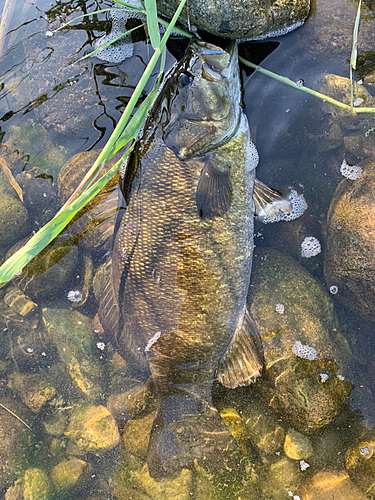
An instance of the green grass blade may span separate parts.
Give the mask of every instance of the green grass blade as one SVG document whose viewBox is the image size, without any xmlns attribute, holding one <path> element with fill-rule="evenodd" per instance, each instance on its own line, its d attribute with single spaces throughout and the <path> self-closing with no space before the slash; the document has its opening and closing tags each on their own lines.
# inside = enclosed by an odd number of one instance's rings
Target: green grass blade
<svg viewBox="0 0 375 500">
<path fill-rule="evenodd" d="M 0 266 L 0 283 L 6 282 L 24 268 L 26 264 L 50 243 L 66 226 L 78 211 L 96 195 L 115 173 L 133 148 L 129 148 L 123 157 L 100 179 L 87 189 L 82 190 L 69 200 L 53 219 L 39 230 L 24 246 Z M 158 49 L 156 49 L 133 93 L 115 129 L 87 175 L 87 185 L 91 182 L 103 162 L 114 154 L 117 142 L 130 118 L 132 112 L 159 58 L 162 54 L 168 38 L 187 0 L 181 0 L 180 4 L 173 17 L 161 41 Z M 131 120 L 127 126 L 128 137 L 133 138 L 137 136 L 142 123 L 140 119 L 135 121 Z M 141 113 L 145 115 L 147 111 L 145 107 Z M 116 0 L 122 4 L 126 3 Z M 163 54 L 162 63 L 165 57 Z"/>
<path fill-rule="evenodd" d="M 67 22 L 62 25 L 54 30 L 52 32 L 56 32 L 62 29 L 79 19 L 90 16 L 96 14 L 113 11 L 118 11 L 123 12 L 124 10 L 131 10 L 139 12 L 143 13 L 143 10 L 134 6 L 131 6 L 131 9 L 130 8 L 124 9 L 108 8 L 95 11 L 78 16 Z"/>
<path fill-rule="evenodd" d="M 280 82 L 296 89 L 310 94 L 325 101 L 329 102 L 354 114 L 359 113 L 375 113 L 375 108 L 356 107 L 352 107 L 323 94 L 313 90 L 307 87 L 298 85 L 293 81 L 286 77 L 281 76 L 277 74 L 248 61 L 243 58 L 239 55 L 239 60 L 245 65 L 254 69 L 265 75 L 274 79 Z"/>
<path fill-rule="evenodd" d="M 131 147 L 120 160 L 100 179 L 88 189 L 75 198 L 65 210 L 57 215 L 48 223 L 44 226 L 19 250 L 9 258 L 0 268 L 0 283 L 7 282 L 24 268 L 29 261 L 33 258 L 51 242 L 66 226 L 79 210 L 93 198 L 105 185 L 111 178 L 123 162 L 130 152 Z"/>
<path fill-rule="evenodd" d="M 160 45 L 160 36 L 158 20 L 157 13 L 156 0 L 145 0 L 145 4 L 147 15 L 147 25 L 151 44 L 154 50 L 158 49 Z"/>
<path fill-rule="evenodd" d="M 355 70 L 356 69 L 357 55 L 358 35 L 360 19 L 361 9 L 361 0 L 359 0 L 359 1 L 356 18 L 353 33 L 353 43 L 351 56 L 350 63 L 351 67 Z"/>
</svg>

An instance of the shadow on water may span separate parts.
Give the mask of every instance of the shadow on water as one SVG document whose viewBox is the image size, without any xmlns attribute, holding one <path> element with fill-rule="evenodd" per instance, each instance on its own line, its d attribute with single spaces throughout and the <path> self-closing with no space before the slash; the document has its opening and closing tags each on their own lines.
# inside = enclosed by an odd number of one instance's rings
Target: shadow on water
<svg viewBox="0 0 375 500">
<path fill-rule="evenodd" d="M 241 67 L 245 110 L 260 158 L 256 177 L 286 195 L 292 188 L 305 197 L 309 209 L 297 220 L 268 224 L 255 221 L 255 247 L 248 306 L 262 337 L 265 361 L 264 374 L 254 386 L 232 390 L 214 382 L 213 401 L 241 454 L 240 465 L 232 461 L 231 448 L 211 460 L 224 464 L 218 474 L 205 470 L 198 462 L 159 483 L 150 478 L 145 462 L 156 408 L 154 384 L 118 354 L 106 338 L 96 315 L 108 269 L 107 261 L 117 215 L 124 212 L 125 204 L 114 180 L 86 210 L 76 216 L 69 228 L 6 287 L 0 288 L 0 436 L 0 495 L 19 499 L 29 491 L 32 499 L 111 499 L 121 500 L 178 498 L 272 500 L 330 498 L 329 487 L 337 499 L 362 499 L 375 493 L 375 437 L 374 276 L 373 209 L 375 201 L 370 188 L 374 182 L 375 121 L 372 115 L 349 118 L 325 103 L 249 69 Z M 116 65 L 93 57 L 77 61 L 92 50 L 94 42 L 112 29 L 108 12 L 83 18 L 58 33 L 51 31 L 75 16 L 111 6 L 111 2 L 78 1 L 25 3 L 18 0 L 6 37 L 0 64 L 0 253 L 1 262 L 55 213 L 104 145 L 116 125 L 152 52 L 139 32 L 132 57 Z M 346 98 L 343 79 L 329 80 L 323 75 L 334 74 L 347 79 L 357 2 L 317 0 L 305 26 L 279 38 L 239 44 L 239 53 L 244 58 L 340 100 Z M 362 80 L 360 89 L 374 96 L 374 1 L 365 0 L 359 34 L 359 53 L 356 80 Z M 188 42 L 178 39 L 168 42 L 167 66 L 182 57 Z M 322 251 L 309 259 L 301 256 L 301 244 L 307 236 L 318 239 Z M 349 166 L 362 166 L 362 178 L 344 181 L 340 169 L 345 158 Z M 21 204 L 4 171 L 4 163 L 22 188 L 25 200 Z M 151 90 L 156 72 L 141 96 L 139 105 Z M 174 421 L 176 434 L 187 442 L 187 437 Z M 191 414 L 191 432 L 200 432 Z M 219 433 L 213 417 L 211 438 Z"/>
</svg>

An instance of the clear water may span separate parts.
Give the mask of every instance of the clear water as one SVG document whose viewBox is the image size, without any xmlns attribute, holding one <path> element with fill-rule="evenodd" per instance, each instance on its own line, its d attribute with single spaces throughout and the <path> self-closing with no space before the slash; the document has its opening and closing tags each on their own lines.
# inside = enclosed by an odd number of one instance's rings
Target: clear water
<svg viewBox="0 0 375 500">
<path fill-rule="evenodd" d="M 260 266 L 261 247 L 270 247 L 292 257 L 307 269 L 328 294 L 339 320 L 338 329 L 352 353 L 340 369 L 354 384 L 349 405 L 326 430 L 311 434 L 313 454 L 306 459 L 307 467 L 296 459 L 283 464 L 283 446 L 265 458 L 259 451 L 249 453 L 252 470 L 246 483 L 233 472 L 230 486 L 222 480 L 196 472 L 193 478 L 180 476 L 179 483 L 148 483 L 139 472 L 144 462 L 145 443 L 133 447 L 131 453 L 122 447 L 122 460 L 115 477 L 113 473 L 120 462 L 119 448 L 79 451 L 66 433 L 73 406 L 85 400 L 106 403 L 108 394 L 115 394 L 136 385 L 135 375 L 117 358 L 112 359 L 113 350 L 99 338 L 88 336 L 93 362 L 100 376 L 92 389 L 101 393 L 82 397 L 77 372 L 71 367 L 74 384 L 63 366 L 68 344 L 86 345 L 80 332 L 68 334 L 65 346 L 40 337 L 38 328 L 26 332 L 19 316 L 4 307 L 1 313 L 0 401 L 32 427 L 30 431 L 12 415 L 0 408 L 0 435 L 8 436 L 0 444 L 1 461 L 8 464 L 0 474 L 0 497 L 20 478 L 19 488 L 29 481 L 26 471 L 36 467 L 41 482 L 51 483 L 54 468 L 69 457 L 77 457 L 85 463 L 83 486 L 67 490 L 55 486 L 30 498 L 110 499 L 115 479 L 115 499 L 194 498 L 264 499 L 309 498 L 301 485 L 319 472 L 346 471 L 343 457 L 348 446 L 363 439 L 371 449 L 375 426 L 374 343 L 374 323 L 365 320 L 341 303 L 337 294 L 330 294 L 323 272 L 327 212 L 337 186 L 343 178 L 339 170 L 344 157 L 352 165 L 371 156 L 371 147 L 347 149 L 343 142 L 331 143 L 328 135 L 334 121 L 319 99 L 286 86 L 259 73 L 244 76 L 244 100 L 253 138 L 260 155 L 257 177 L 283 193 L 291 187 L 304 195 L 310 209 L 302 218 L 294 222 L 263 225 L 257 222 L 255 229 L 255 266 Z M 52 30 L 75 16 L 109 6 L 111 2 L 25 2 L 18 0 L 8 28 L 0 61 L 0 124 L 1 154 L 14 176 L 37 166 L 55 182 L 63 164 L 76 153 L 103 147 L 120 116 L 151 53 L 150 46 L 141 41 L 135 44 L 133 57 L 117 65 L 91 58 L 72 64 L 91 50 L 94 41 L 111 28 L 105 14 L 78 20 L 71 29 L 52 34 Z M 306 87 L 317 88 L 318 76 L 328 73 L 348 77 L 353 28 L 357 4 L 346 0 L 317 1 L 305 25 L 286 36 L 243 48 L 243 55 L 254 61 L 274 42 L 273 51 L 263 62 L 263 66 L 294 81 L 302 79 Z M 66 324 L 80 322 L 77 311 L 93 319 L 97 305 L 92 293 L 85 305 L 74 310 L 67 294 L 82 290 L 85 259 L 82 250 L 65 285 L 54 294 L 35 299 L 40 309 L 52 307 L 71 311 Z M 375 35 L 373 4 L 368 0 L 360 28 L 359 53 L 373 50 Z M 245 419 L 244 401 L 256 401 L 260 396 L 250 390 L 238 391 L 235 398 L 217 389 L 217 405 L 235 406 Z M 315 257 L 306 260 L 300 256 L 300 245 L 304 238 L 312 236 L 320 241 L 323 251 Z M 146 416 L 133 431 L 127 430 L 128 438 L 133 432 L 141 439 L 150 427 L 151 420 Z M 289 429 L 288 418 L 280 412 L 278 418 L 284 433 Z M 24 235 L 38 228 L 43 218 L 36 216 Z M 372 68 L 374 54 L 369 52 L 363 66 Z M 374 96 L 375 90 L 362 70 L 369 92 Z M 0 256 L 4 259 L 10 244 L 0 247 Z M 11 191 L 2 171 L 0 185 Z M 94 258 L 94 265 L 100 264 L 105 258 L 100 255 Z M 268 412 L 261 401 L 259 416 Z M 284 313 L 283 305 L 277 302 L 278 314 Z M 375 125 L 374 118 L 369 118 L 368 129 Z M 175 58 L 169 53 L 167 63 L 172 64 Z M 36 394 L 34 404 L 26 398 Z M 364 134 L 357 130 L 349 135 Z"/>
</svg>

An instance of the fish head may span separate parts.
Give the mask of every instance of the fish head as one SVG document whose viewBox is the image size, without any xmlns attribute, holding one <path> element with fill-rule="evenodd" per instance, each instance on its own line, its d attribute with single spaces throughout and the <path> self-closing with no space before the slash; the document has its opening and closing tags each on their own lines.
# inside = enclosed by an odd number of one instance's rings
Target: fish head
<svg viewBox="0 0 375 500">
<path fill-rule="evenodd" d="M 241 112 L 240 104 L 241 96 L 238 63 L 238 52 L 236 42 L 231 42 L 226 49 L 195 39 L 190 43 L 184 56 L 173 70 L 166 88 L 168 94 L 167 109 L 168 119 L 165 124 L 163 138 L 164 142 L 182 161 L 204 153 L 213 149 L 225 142 L 233 135 L 238 125 Z"/>
</svg>

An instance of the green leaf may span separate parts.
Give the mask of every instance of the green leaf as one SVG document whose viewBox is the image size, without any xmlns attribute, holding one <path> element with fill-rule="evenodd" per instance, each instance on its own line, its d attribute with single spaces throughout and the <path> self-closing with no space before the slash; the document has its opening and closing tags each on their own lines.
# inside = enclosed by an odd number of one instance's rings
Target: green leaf
<svg viewBox="0 0 375 500">
<path fill-rule="evenodd" d="M 117 142 L 121 136 L 122 145 L 126 145 L 130 140 L 137 137 L 144 118 L 151 104 L 151 97 L 147 102 L 135 120 L 128 121 L 146 84 L 150 77 L 160 56 L 162 55 L 161 66 L 164 67 L 165 57 L 165 44 L 187 0 L 181 0 L 180 4 L 173 17 L 158 47 L 155 51 L 135 89 L 119 121 L 106 144 L 92 167 L 86 175 L 84 180 L 80 187 L 51 221 L 41 228 L 24 246 L 2 264 L 0 268 L 0 283 L 6 282 L 22 270 L 25 265 L 50 243 L 67 225 L 77 212 L 99 192 L 114 174 L 133 148 L 128 149 L 121 159 L 100 179 L 89 187 L 87 187 L 97 175 L 102 166 L 103 162 L 113 155 L 116 150 Z M 116 1 L 122 5 L 133 7 L 121 1 Z M 156 85 L 152 92 L 157 91 Z M 158 86 L 161 78 L 159 74 Z"/>
<path fill-rule="evenodd" d="M 152 46 L 154 50 L 158 49 L 160 46 L 160 36 L 158 19 L 157 15 L 157 11 L 156 0 L 145 0 L 145 4 L 147 15 L 147 25 L 150 38 Z"/>
<path fill-rule="evenodd" d="M 350 63 L 351 67 L 355 70 L 356 69 L 357 55 L 358 34 L 359 30 L 359 26 L 361 10 L 361 0 L 359 0 L 359 1 L 356 18 L 353 33 L 353 43 L 351 56 Z"/>
<path fill-rule="evenodd" d="M 66 209 L 58 214 L 48 223 L 44 226 L 19 250 L 9 258 L 0 268 L 0 283 L 7 282 L 15 275 L 21 271 L 25 265 L 51 242 L 66 226 L 79 210 L 84 206 L 105 186 L 123 162 L 132 149 L 130 147 L 123 157 L 100 179 L 89 188 L 74 199 Z"/>
</svg>

